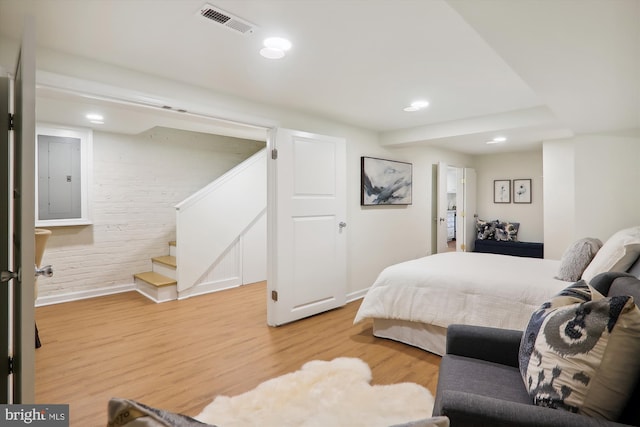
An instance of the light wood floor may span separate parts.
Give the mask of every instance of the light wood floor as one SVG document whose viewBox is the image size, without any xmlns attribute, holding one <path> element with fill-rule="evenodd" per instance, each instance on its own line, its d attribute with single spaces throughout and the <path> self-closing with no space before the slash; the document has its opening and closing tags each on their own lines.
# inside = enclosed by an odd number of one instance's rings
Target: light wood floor
<svg viewBox="0 0 640 427">
<path fill-rule="evenodd" d="M 435 393 L 440 357 L 400 343 L 373 337 L 371 320 L 354 326 L 352 322 L 361 301 L 356 301 L 336 310 L 276 328 L 266 326 L 266 283 L 260 283 L 184 300 L 156 304 L 134 292 L 36 308 L 36 318 L 43 346 L 36 350 L 36 403 L 69 403 L 71 426 L 106 426 L 107 401 L 113 396 L 131 398 L 153 406 L 194 416 L 217 395 L 234 395 L 250 390 L 267 379 L 297 370 L 307 361 L 316 359 L 329 360 L 340 356 L 358 357 L 367 362 L 373 371 L 373 384 L 388 384 L 408 381 L 422 384 Z"/>
</svg>

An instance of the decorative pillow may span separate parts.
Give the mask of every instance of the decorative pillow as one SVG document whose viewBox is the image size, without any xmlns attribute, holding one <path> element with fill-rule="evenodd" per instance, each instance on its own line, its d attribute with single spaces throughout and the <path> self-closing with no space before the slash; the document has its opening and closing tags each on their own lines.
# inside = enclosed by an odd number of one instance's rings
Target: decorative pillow
<svg viewBox="0 0 640 427">
<path fill-rule="evenodd" d="M 544 304 L 533 314 L 522 339 L 519 356 L 520 370 L 528 392 L 536 405 L 565 410 L 599 418 L 616 420 L 625 406 L 640 371 L 640 311 L 630 296 L 605 297 L 587 285 L 584 280 L 573 284 Z"/>
<path fill-rule="evenodd" d="M 517 236 L 519 228 L 519 223 L 511 222 L 500 222 L 496 225 L 495 236 L 495 240 L 502 241 L 517 241 Z"/>
<path fill-rule="evenodd" d="M 592 261 L 583 273 L 582 278 L 588 282 L 597 274 L 610 271 L 626 271 L 635 261 L 640 255 L 640 226 L 630 228 L 621 230 L 609 238 L 595 256 Z"/>
<path fill-rule="evenodd" d="M 562 256 L 559 270 L 556 278 L 561 280 L 574 282 L 580 279 L 582 274 L 593 258 L 602 246 L 602 242 L 598 239 L 592 238 L 584 238 L 575 242 L 567 248 Z"/>
<path fill-rule="evenodd" d="M 498 220 L 494 221 L 486 221 L 479 219 L 476 220 L 477 239 L 481 240 L 492 239 L 494 235 L 497 225 L 499 222 Z"/>
<path fill-rule="evenodd" d="M 134 400 L 115 398 L 111 398 L 108 404 L 108 427 L 208 427 L 216 427 L 212 425 L 203 423 L 185 415 L 177 414 L 147 406 Z"/>
</svg>

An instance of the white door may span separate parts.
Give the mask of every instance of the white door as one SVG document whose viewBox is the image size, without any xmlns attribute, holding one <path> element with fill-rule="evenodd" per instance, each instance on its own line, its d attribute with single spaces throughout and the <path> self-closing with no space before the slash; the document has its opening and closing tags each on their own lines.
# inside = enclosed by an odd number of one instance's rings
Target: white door
<svg viewBox="0 0 640 427">
<path fill-rule="evenodd" d="M 346 211 L 346 143 L 344 139 L 279 128 L 272 131 L 269 140 L 269 147 L 272 151 L 268 161 L 268 286 L 268 325 L 275 326 L 290 322 L 344 305 L 346 300 L 346 244 L 347 240 Z"/>
<path fill-rule="evenodd" d="M 460 169 L 459 170 L 459 177 L 461 174 L 461 179 L 459 180 L 457 198 L 456 202 L 458 207 L 457 224 L 456 226 L 458 234 L 457 243 L 457 251 L 464 251 L 469 252 L 473 251 L 476 237 L 476 173 L 474 169 L 468 168 Z"/>
<path fill-rule="evenodd" d="M 448 252 L 447 237 L 447 212 L 448 208 L 447 191 L 448 165 L 442 162 L 438 162 L 437 169 L 437 180 L 436 185 L 437 193 L 436 216 L 434 220 L 436 235 L 436 253 Z"/>
<path fill-rule="evenodd" d="M 3 361 L 0 365 L 4 370 L 0 403 L 35 403 L 35 343 L 34 298 L 35 237 L 34 230 L 35 204 L 35 35 L 33 19 L 27 19 L 25 25 L 19 59 L 14 77 L 13 104 L 13 129 L 1 137 L 0 161 L 2 193 L 0 205 L 3 212 L 0 216 L 0 236 L 1 240 L 0 263 L 4 283 L 0 284 L 4 288 L 0 295 L 0 303 L 3 307 L 2 334 L 3 342 L 0 346 L 3 353 L 0 357 Z M 5 84 L 0 93 L 6 98 L 7 90 Z M 11 371 L 6 363 L 10 357 L 13 362 Z M 13 143 L 13 154 L 8 146 L 11 139 Z M 0 98 L 0 102 L 10 105 L 7 99 Z M 6 114 L 2 119 L 7 120 Z"/>
</svg>

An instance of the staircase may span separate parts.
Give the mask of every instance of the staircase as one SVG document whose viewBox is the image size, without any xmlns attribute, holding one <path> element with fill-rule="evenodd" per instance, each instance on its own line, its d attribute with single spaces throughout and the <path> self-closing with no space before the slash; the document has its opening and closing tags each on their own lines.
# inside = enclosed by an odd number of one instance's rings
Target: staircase
<svg viewBox="0 0 640 427">
<path fill-rule="evenodd" d="M 266 178 L 267 174 L 267 160 L 266 149 L 262 149 L 206 186 L 176 205 L 176 235 L 180 242 L 179 248 L 174 241 L 169 243 L 169 255 L 152 258 L 152 271 L 134 274 L 136 290 L 156 302 L 162 302 L 186 298 L 258 281 L 266 280 L 267 272 L 266 264 L 267 232 L 266 212 L 267 198 Z M 178 267 L 176 259 L 181 260 Z"/>
<path fill-rule="evenodd" d="M 169 255 L 156 257 L 152 258 L 152 271 L 134 274 L 134 281 L 138 291 L 147 297 L 158 303 L 177 299 L 176 260 L 176 241 L 168 242 L 169 248 Z"/>
</svg>

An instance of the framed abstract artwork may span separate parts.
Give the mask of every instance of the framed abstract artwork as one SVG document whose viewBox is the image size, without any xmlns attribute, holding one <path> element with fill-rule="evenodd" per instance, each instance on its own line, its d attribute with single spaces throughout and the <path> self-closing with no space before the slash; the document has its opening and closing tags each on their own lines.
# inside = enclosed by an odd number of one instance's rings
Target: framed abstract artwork
<svg viewBox="0 0 640 427">
<path fill-rule="evenodd" d="M 532 203 L 532 197 L 531 193 L 532 187 L 532 179 L 513 179 L 513 195 L 514 203 Z"/>
<path fill-rule="evenodd" d="M 366 206 L 389 205 L 408 205 L 412 204 L 412 164 L 410 163 L 367 157 L 362 156 L 361 159 L 361 205 Z"/>
<path fill-rule="evenodd" d="M 511 180 L 494 180 L 494 203 L 511 203 Z"/>
</svg>

